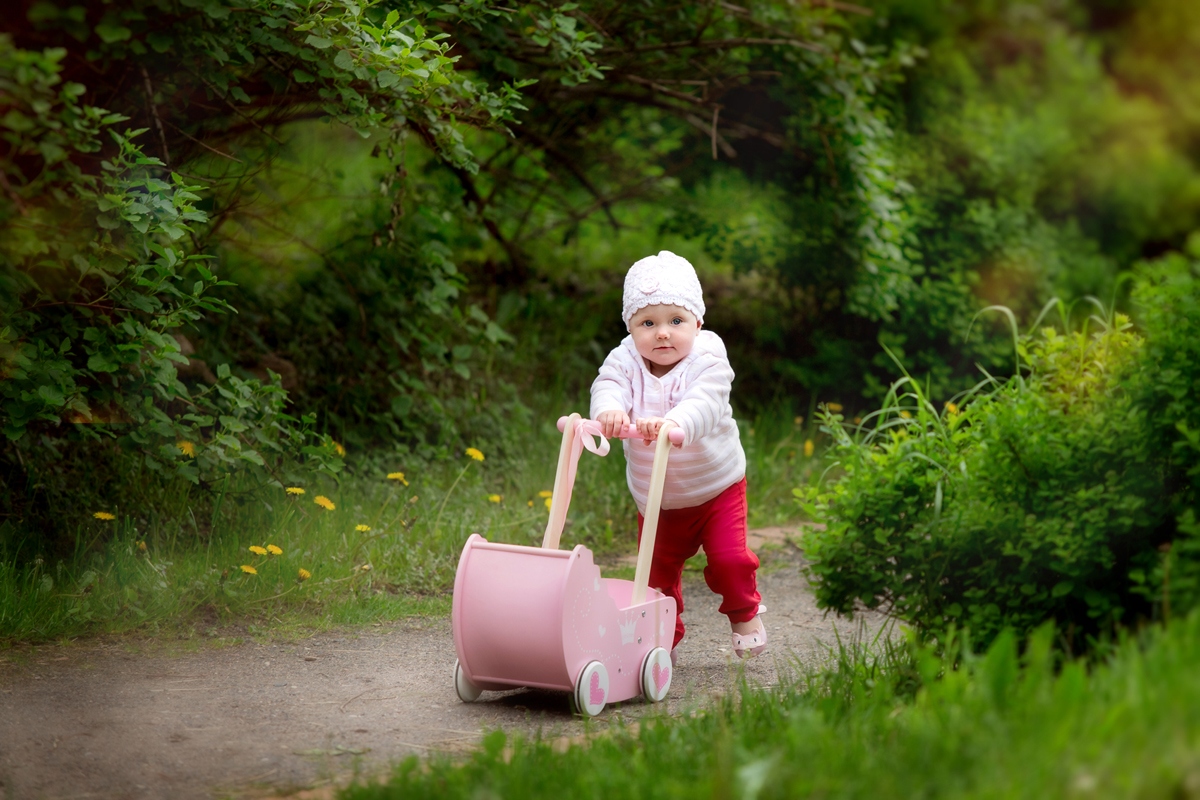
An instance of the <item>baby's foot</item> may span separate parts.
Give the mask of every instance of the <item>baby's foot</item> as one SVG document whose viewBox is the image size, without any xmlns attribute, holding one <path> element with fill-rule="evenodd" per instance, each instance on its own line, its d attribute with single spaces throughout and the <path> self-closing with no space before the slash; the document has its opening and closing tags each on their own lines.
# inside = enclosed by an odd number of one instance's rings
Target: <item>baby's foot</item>
<svg viewBox="0 0 1200 800">
<path fill-rule="evenodd" d="M 740 658 L 760 655 L 767 651 L 767 635 L 760 616 L 756 616 L 751 620 L 741 623 L 732 623 L 732 644 L 735 655 Z"/>
</svg>

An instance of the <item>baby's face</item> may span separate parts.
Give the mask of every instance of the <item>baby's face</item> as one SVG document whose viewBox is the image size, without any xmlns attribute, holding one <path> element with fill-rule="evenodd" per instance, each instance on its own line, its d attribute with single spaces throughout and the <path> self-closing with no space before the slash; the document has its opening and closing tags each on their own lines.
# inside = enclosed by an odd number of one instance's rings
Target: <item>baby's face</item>
<svg viewBox="0 0 1200 800">
<path fill-rule="evenodd" d="M 637 351 L 649 363 L 652 374 L 660 377 L 690 353 L 702 325 L 690 311 L 675 305 L 651 305 L 638 310 L 630 320 L 629 327 Z"/>
</svg>

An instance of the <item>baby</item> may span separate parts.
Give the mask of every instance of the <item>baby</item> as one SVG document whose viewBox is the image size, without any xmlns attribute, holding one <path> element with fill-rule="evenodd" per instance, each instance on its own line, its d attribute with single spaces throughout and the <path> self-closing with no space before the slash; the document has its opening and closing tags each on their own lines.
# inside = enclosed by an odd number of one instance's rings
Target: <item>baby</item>
<svg viewBox="0 0 1200 800">
<path fill-rule="evenodd" d="M 705 306 L 697 273 L 687 260 L 666 250 L 637 261 L 628 271 L 624 285 L 623 319 L 630 333 L 606 358 L 591 388 L 591 417 L 601 424 L 605 436 L 612 437 L 633 418 L 639 433 L 649 442 L 669 420 L 684 431 L 683 448 L 670 456 L 664 485 L 659 525 L 649 580 L 651 586 L 674 598 L 679 611 L 671 654 L 684 635 L 681 578 L 684 562 L 703 547 L 709 562 L 703 574 L 709 587 L 724 598 L 720 610 L 731 621 L 733 650 L 738 657 L 758 655 L 766 650 L 766 631 L 758 615 L 764 611 L 756 585 L 757 558 L 747 546 L 746 460 L 729 402 L 733 374 L 723 342 L 716 334 L 702 329 Z M 639 541 L 644 518 L 654 450 L 635 438 L 624 440 L 628 484 L 639 510 Z"/>
</svg>

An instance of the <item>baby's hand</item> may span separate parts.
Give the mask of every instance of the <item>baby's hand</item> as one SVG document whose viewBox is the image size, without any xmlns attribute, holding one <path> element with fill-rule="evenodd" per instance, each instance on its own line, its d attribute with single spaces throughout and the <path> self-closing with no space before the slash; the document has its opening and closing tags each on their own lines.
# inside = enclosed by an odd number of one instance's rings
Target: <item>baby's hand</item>
<svg viewBox="0 0 1200 800">
<path fill-rule="evenodd" d="M 613 438 L 619 435 L 629 423 L 629 417 L 624 411 L 607 411 L 601 413 L 596 420 L 601 425 L 603 434 L 607 438 Z"/>
<path fill-rule="evenodd" d="M 650 444 L 656 441 L 662 426 L 669 421 L 662 417 L 651 417 L 636 420 L 636 427 L 638 431 L 642 436 L 646 444 Z"/>
</svg>

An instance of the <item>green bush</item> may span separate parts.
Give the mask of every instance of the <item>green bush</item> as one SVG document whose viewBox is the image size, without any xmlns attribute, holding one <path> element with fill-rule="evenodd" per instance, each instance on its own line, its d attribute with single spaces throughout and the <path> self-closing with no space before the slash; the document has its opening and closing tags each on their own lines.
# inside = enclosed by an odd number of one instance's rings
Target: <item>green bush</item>
<svg viewBox="0 0 1200 800">
<path fill-rule="evenodd" d="M 408 14 L 373 0 L 309 8 L 260 2 L 248 8 L 223 2 L 136 2 L 109 9 L 108 4 L 75 5 L 68 11 L 43 2 L 11 15 L 0 41 L 0 93 L 6 98 L 0 133 L 6 151 L 0 166 L 0 519 L 61 534 L 63 513 L 97 499 L 100 488 L 140 491 L 150 471 L 164 477 L 159 486 L 215 481 L 240 468 L 276 484 L 296 462 L 337 472 L 340 449 L 326 433 L 314 434 L 315 417 L 284 414 L 281 383 L 264 371 L 256 381 L 220 366 L 199 389 L 182 383 L 176 365 L 188 363 L 178 333 L 204 316 L 228 319 L 233 309 L 220 294 L 229 284 L 216 277 L 211 243 L 249 183 L 275 155 L 279 129 L 295 119 L 320 115 L 367 134 L 394 138 L 415 125 L 439 156 L 463 171 L 475 168 L 457 125 L 502 125 L 521 106 L 516 86 L 505 84 L 495 91 L 455 70 L 447 35 Z M 453 264 L 422 253 L 431 275 L 453 272 Z M 445 286 L 435 286 L 447 324 L 463 322 L 447 310 Z M 470 2 L 454 16 L 470 21 L 485 12 Z M 428 311 L 437 303 L 422 296 L 414 303 Z M 404 317 L 406 307 L 382 310 Z"/>
<path fill-rule="evenodd" d="M 1130 391 L 1151 423 L 1151 446 L 1161 458 L 1168 495 L 1164 512 L 1176 529 L 1171 542 L 1148 569 L 1135 571 L 1134 577 L 1141 581 L 1144 594 L 1161 602 L 1166 615 L 1200 605 L 1200 406 L 1200 234 L 1192 234 L 1187 254 L 1171 254 L 1157 261 L 1139 265 L 1132 300 L 1147 338 L 1139 369 L 1132 378 Z"/>
<path fill-rule="evenodd" d="M 831 453 L 844 475 L 830 486 L 803 492 L 809 512 L 828 526 L 807 536 L 805 546 L 820 606 L 848 614 L 861 606 L 881 609 L 932 634 L 965 627 L 976 645 L 984 648 L 1007 626 L 1023 635 L 1053 618 L 1070 643 L 1079 644 L 1152 610 L 1142 574 L 1129 571 L 1154 560 L 1157 547 L 1170 538 L 1161 454 L 1151 433 L 1154 420 L 1127 386 L 1140 376 L 1143 341 L 1123 315 L 1094 331 L 1061 334 L 1052 329 L 1018 340 L 1022 373 L 1002 385 L 988 380 L 973 393 L 939 411 L 911 379 L 898 381 L 870 431 L 848 431 L 838 415 L 825 414 L 825 425 L 836 441 Z"/>
<path fill-rule="evenodd" d="M 63 52 L 19 50 L 0 46 L 0 85 L 13 100 L 0 134 L 17 157 L 5 172 L 16 186 L 0 215 L 0 510 L 7 517 L 57 520 L 115 477 L 97 465 L 136 464 L 136 484 L 152 473 L 197 482 L 244 468 L 270 479 L 272 470 L 265 459 L 311 446 L 319 464 L 338 469 L 329 437 L 311 437 L 310 424 L 283 413 L 283 395 L 276 383 L 238 380 L 222 366 L 210 387 L 192 392 L 177 378 L 176 363 L 186 361 L 172 332 L 206 312 L 226 313 L 230 306 L 213 295 L 224 283 L 205 265 L 209 257 L 192 252 L 188 238 L 207 218 L 192 187 L 133 141 L 144 131 L 115 129 L 126 118 L 80 102 L 84 87 L 61 80 Z M 100 174 L 86 175 L 71 159 L 102 153 Z M 17 167 L 39 160 L 42 168 L 27 175 Z M 116 448 L 97 444 L 98 440 L 116 441 Z"/>
<path fill-rule="evenodd" d="M 489 439 L 502 427 L 500 417 L 514 412 L 510 398 L 494 396 L 505 388 L 485 374 L 498 345 L 512 339 L 475 304 L 465 304 L 459 296 L 465 282 L 441 241 L 416 236 L 391 248 L 350 249 L 327 258 L 334 268 L 320 270 L 268 291 L 238 289 L 228 295 L 240 312 L 237 324 L 228 324 L 226 317 L 211 315 L 193 328 L 198 354 L 209 360 L 251 364 L 263 358 L 256 370 L 277 362 L 289 369 L 288 399 L 301 408 L 321 409 L 324 424 L 347 444 L 391 447 L 394 443 L 456 445 L 465 437 L 482 436 Z"/>
</svg>

